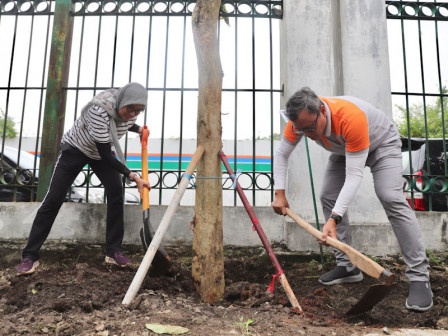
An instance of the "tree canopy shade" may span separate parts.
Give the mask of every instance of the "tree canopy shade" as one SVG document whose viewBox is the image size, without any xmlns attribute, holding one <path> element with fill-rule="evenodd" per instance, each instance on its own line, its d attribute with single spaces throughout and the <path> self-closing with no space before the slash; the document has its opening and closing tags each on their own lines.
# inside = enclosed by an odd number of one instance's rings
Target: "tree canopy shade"
<svg viewBox="0 0 448 336">
<path fill-rule="evenodd" d="M 426 104 L 426 119 L 425 116 L 425 107 L 422 103 L 414 104 L 409 107 L 409 133 L 408 130 L 408 120 L 407 122 L 408 115 L 405 107 L 397 105 L 399 112 L 398 116 L 394 121 L 401 135 L 405 137 L 438 138 L 442 138 L 443 136 L 448 134 L 448 98 L 444 97 L 442 100 L 439 96 L 433 104 Z M 448 90 L 444 87 L 441 93 L 446 94 Z M 443 128 L 443 123 L 444 125 L 444 131 Z"/>
<path fill-rule="evenodd" d="M 6 121 L 6 129 L 5 126 L 5 113 L 4 111 L 0 109 L 0 136 L 1 138 L 5 137 L 9 138 L 13 138 L 17 136 L 17 132 L 15 129 L 15 123 L 13 119 L 9 117 Z"/>
</svg>

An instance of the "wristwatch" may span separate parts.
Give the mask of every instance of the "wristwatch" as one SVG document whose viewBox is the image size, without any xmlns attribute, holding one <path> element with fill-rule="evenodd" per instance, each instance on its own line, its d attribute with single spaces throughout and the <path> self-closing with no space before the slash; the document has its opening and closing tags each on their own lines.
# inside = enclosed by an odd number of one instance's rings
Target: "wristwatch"
<svg viewBox="0 0 448 336">
<path fill-rule="evenodd" d="M 330 216 L 330 218 L 334 219 L 337 225 L 338 224 L 342 221 L 342 216 L 337 215 L 332 213 Z"/>
<path fill-rule="evenodd" d="M 131 182 L 135 182 L 135 177 L 138 177 L 138 174 L 137 173 L 133 173 L 131 174 L 130 175 L 129 179 Z"/>
</svg>

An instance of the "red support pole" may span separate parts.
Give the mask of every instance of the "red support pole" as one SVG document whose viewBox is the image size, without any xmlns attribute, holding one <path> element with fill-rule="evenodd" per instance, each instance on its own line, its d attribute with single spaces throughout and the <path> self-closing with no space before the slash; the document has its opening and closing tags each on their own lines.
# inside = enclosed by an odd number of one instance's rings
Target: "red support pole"
<svg viewBox="0 0 448 336">
<path fill-rule="evenodd" d="M 273 276 L 273 281 L 267 290 L 273 292 L 273 285 L 276 279 L 278 278 L 284 289 L 289 299 L 292 306 L 298 308 L 299 312 L 302 312 L 302 309 L 299 304 L 295 296 L 290 287 L 285 275 L 263 230 L 260 224 L 258 219 L 255 214 L 244 193 L 239 183 L 236 180 L 236 189 L 239 196 L 253 224 L 255 229 L 259 236 L 265 249 L 266 250 L 273 265 L 277 274 Z M 234 172 L 231 167 L 226 156 L 223 151 L 219 151 L 218 155 L 221 159 L 231 179 L 235 182 L 236 177 Z"/>
</svg>

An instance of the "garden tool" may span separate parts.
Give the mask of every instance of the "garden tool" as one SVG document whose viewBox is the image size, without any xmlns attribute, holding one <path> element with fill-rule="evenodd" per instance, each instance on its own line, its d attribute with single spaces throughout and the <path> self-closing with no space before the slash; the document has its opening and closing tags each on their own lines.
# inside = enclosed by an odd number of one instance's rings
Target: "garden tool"
<svg viewBox="0 0 448 336">
<path fill-rule="evenodd" d="M 180 202 L 183 195 L 189 184 L 195 169 L 205 150 L 203 146 L 198 146 L 185 172 L 182 177 L 166 211 L 148 248 L 136 274 L 122 302 L 123 305 L 128 305 L 132 302 L 140 288 L 143 281 L 155 257 L 159 252 L 158 248 L 159 248 L 162 239 L 167 230 L 170 223 Z"/>
<path fill-rule="evenodd" d="M 390 289 L 390 285 L 395 279 L 395 275 L 382 267 L 375 262 L 352 247 L 331 237 L 327 237 L 326 242 L 329 245 L 341 251 L 347 255 L 353 265 L 357 266 L 360 270 L 382 282 L 383 283 L 370 286 L 363 296 L 350 310 L 346 312 L 346 315 L 354 315 L 363 313 L 371 309 L 387 295 Z M 316 229 L 288 208 L 286 208 L 287 215 L 295 221 L 300 226 L 319 240 L 322 240 L 322 232 Z"/>
<path fill-rule="evenodd" d="M 278 279 L 284 289 L 287 296 L 292 306 L 293 307 L 297 308 L 298 312 L 301 313 L 303 312 L 301 307 L 292 290 L 282 269 L 262 228 L 260 224 L 241 187 L 239 183 L 237 182 L 235 174 L 230 166 L 226 156 L 223 151 L 219 151 L 218 155 L 221 159 L 229 175 L 233 181 L 239 196 L 253 224 L 253 227 L 257 232 L 268 255 L 274 267 L 277 274 L 273 276 L 273 279 L 270 286 L 269 285 L 268 291 L 273 292 L 274 288 L 275 280 Z"/>
<path fill-rule="evenodd" d="M 144 188 L 142 197 L 143 213 L 143 226 L 140 232 L 140 236 L 143 248 L 145 252 L 148 248 L 154 236 L 155 232 L 150 222 L 149 189 Z M 171 266 L 170 258 L 161 243 L 155 256 L 152 270 L 158 274 L 165 274 Z M 148 166 L 147 143 L 149 132 L 147 126 L 143 126 L 143 133 L 141 138 L 142 150 L 142 179 L 148 181 Z"/>
</svg>

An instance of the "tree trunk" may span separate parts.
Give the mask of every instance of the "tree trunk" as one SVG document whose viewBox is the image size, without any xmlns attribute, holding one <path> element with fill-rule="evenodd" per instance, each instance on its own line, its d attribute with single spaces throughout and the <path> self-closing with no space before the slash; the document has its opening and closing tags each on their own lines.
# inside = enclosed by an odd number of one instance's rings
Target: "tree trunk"
<svg viewBox="0 0 448 336">
<path fill-rule="evenodd" d="M 199 78 L 197 133 L 198 145 L 205 146 L 205 152 L 198 166 L 197 177 L 222 177 L 222 168 L 218 153 L 222 149 L 221 108 L 222 72 L 218 46 L 217 29 L 221 0 L 197 0 L 192 17 L 192 27 L 197 57 Z M 194 231 L 193 246 L 194 254 L 192 264 L 192 274 L 197 289 L 202 299 L 209 303 L 215 303 L 222 298 L 224 291 L 223 232 L 222 223 L 222 179 L 196 179 L 195 217 L 192 223 L 192 227 Z"/>
</svg>

